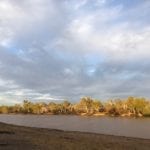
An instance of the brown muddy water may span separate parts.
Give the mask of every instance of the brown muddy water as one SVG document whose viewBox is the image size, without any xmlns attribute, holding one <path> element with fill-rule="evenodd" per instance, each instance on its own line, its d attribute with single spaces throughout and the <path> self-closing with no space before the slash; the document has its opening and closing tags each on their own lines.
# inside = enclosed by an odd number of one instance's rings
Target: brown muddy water
<svg viewBox="0 0 150 150">
<path fill-rule="evenodd" d="M 32 127 L 46 128 L 53 129 L 59 129 L 67 131 L 75 131 L 88 132 L 104 134 L 115 135 L 141 138 L 150 139 L 150 118 L 134 118 L 114 117 L 85 117 L 81 116 L 65 115 L 0 115 L 0 122 L 17 125 Z"/>
</svg>

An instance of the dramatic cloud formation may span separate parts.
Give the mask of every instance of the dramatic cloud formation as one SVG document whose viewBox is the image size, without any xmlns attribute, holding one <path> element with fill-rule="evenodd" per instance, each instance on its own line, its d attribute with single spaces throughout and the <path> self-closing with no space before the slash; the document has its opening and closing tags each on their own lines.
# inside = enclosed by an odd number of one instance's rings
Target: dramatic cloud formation
<svg viewBox="0 0 150 150">
<path fill-rule="evenodd" d="M 39 100 L 59 100 L 63 99 L 76 100 L 85 95 L 104 99 L 131 96 L 129 95 L 138 96 L 150 97 L 150 48 L 150 0 L 135 0 L 131 1 L 115 0 L 31 0 L 1 0 L 0 3 L 0 103 L 15 103 L 20 102 L 24 99 Z"/>
</svg>

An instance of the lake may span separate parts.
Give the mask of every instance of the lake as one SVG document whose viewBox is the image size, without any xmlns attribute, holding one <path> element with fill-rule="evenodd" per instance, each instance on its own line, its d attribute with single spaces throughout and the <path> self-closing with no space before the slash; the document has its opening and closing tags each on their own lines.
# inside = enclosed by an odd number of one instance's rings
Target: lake
<svg viewBox="0 0 150 150">
<path fill-rule="evenodd" d="M 136 137 L 141 138 L 150 139 L 150 118 L 133 118 L 113 117 L 91 117 L 67 115 L 0 115 L 0 122 L 4 122 L 5 123 L 19 125 L 23 126 L 36 127 L 54 129 L 59 129 L 67 131 L 75 131 L 88 132 L 104 134 L 115 135 L 131 137 Z"/>
</svg>

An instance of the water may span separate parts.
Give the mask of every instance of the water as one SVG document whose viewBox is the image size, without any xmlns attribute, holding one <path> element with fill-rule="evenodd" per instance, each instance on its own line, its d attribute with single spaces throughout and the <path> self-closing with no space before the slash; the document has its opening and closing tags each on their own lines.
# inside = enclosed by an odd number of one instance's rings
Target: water
<svg viewBox="0 0 150 150">
<path fill-rule="evenodd" d="M 33 127 L 47 128 L 54 129 L 59 129 L 69 131 L 77 131 L 88 132 L 106 134 L 113 135 L 117 135 L 131 137 L 136 137 L 141 138 L 150 139 L 150 118 L 133 118 L 113 117 L 89 117 L 60 115 L 0 115 L 0 122 L 3 122 L 11 124 L 26 126 Z"/>
</svg>

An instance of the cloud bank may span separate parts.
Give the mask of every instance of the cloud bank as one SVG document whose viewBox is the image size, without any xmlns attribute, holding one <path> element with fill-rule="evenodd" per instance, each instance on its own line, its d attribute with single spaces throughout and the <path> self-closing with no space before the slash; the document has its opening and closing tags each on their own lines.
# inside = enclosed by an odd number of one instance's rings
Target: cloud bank
<svg viewBox="0 0 150 150">
<path fill-rule="evenodd" d="M 119 0 L 117 1 L 111 0 L 109 1 L 103 0 L 29 0 L 1 0 L 0 3 L 0 103 L 20 103 L 23 99 L 40 100 L 59 100 L 64 99 L 77 100 L 81 97 L 86 95 L 104 99 L 131 96 L 129 95 L 150 97 L 150 75 L 150 21 L 149 17 L 150 13 L 150 2 L 147 0 L 133 0 L 132 2 Z"/>
</svg>

